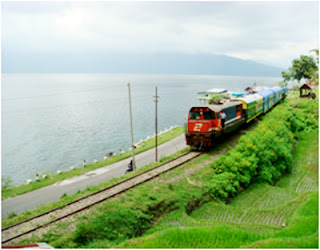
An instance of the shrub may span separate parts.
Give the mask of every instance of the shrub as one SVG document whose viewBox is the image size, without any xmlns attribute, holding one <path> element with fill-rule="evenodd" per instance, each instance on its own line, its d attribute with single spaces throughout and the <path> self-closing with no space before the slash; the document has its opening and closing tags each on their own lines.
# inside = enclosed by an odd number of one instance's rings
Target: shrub
<svg viewBox="0 0 320 250">
<path fill-rule="evenodd" d="M 119 209 L 110 210 L 98 216 L 94 219 L 86 223 L 81 223 L 77 228 L 74 235 L 74 240 L 77 244 L 81 245 L 85 245 L 94 240 L 108 240 L 125 239 L 138 236 L 147 228 L 148 228 L 151 218 L 140 211 L 122 207 L 117 208 Z"/>
<path fill-rule="evenodd" d="M 278 179 L 284 174 L 291 171 L 293 146 L 299 131 L 318 129 L 317 120 L 313 117 L 318 115 L 314 109 L 318 102 L 314 102 L 306 108 L 306 104 L 298 104 L 303 107 L 303 111 L 292 107 L 287 103 L 278 107 L 266 115 L 254 131 L 248 133 L 241 137 L 236 147 L 211 164 L 214 174 L 209 184 L 209 194 L 219 199 L 225 199 L 235 194 L 240 185 L 246 187 L 253 182 L 265 182 L 271 184 Z M 305 108 L 308 112 L 304 112 Z"/>
<path fill-rule="evenodd" d="M 225 199 L 236 194 L 239 187 L 239 183 L 236 179 L 236 175 L 232 173 L 224 172 L 224 173 L 216 175 L 213 176 L 209 185 L 209 188 L 208 193 L 215 198 L 224 200 Z"/>
</svg>

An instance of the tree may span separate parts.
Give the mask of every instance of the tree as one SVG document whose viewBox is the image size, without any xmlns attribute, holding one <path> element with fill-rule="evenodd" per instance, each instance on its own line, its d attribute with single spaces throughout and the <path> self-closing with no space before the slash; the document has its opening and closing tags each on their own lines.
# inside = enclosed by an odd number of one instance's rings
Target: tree
<svg viewBox="0 0 320 250">
<path fill-rule="evenodd" d="M 311 80 L 310 78 L 311 83 L 318 85 L 319 85 L 319 77 L 318 70 L 316 70 L 312 75 Z M 317 65 L 319 65 L 319 51 L 318 49 L 314 49 L 309 52 L 315 52 L 316 55 Z"/>
<path fill-rule="evenodd" d="M 290 82 L 290 80 L 292 77 L 292 76 L 290 72 L 282 71 L 281 73 L 284 79 L 284 81 L 286 84 L 289 80 Z"/>
<path fill-rule="evenodd" d="M 302 55 L 301 54 L 300 59 L 297 59 L 293 60 L 292 65 L 292 67 L 290 67 L 290 71 L 292 72 L 293 79 L 299 80 L 298 81 L 299 83 L 302 78 L 304 78 L 310 80 L 312 77 L 314 73 L 314 72 L 318 70 L 318 68 L 315 61 L 314 61 L 313 57 L 304 55 Z"/>
<path fill-rule="evenodd" d="M 299 59 L 295 59 L 292 61 L 292 65 L 289 69 L 290 72 L 283 71 L 282 74 L 283 77 L 285 82 L 286 82 L 292 79 L 298 80 L 299 83 L 302 78 L 304 78 L 308 80 L 315 79 L 318 73 L 318 66 L 313 57 L 311 56 L 301 55 Z M 319 51 L 317 49 L 313 50 L 317 55 L 318 56 Z"/>
</svg>

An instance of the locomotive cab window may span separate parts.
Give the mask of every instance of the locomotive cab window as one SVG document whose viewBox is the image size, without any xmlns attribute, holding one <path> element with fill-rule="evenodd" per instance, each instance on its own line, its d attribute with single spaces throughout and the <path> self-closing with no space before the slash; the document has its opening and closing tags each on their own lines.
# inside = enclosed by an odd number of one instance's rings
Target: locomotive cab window
<svg viewBox="0 0 320 250">
<path fill-rule="evenodd" d="M 215 119 L 215 113 L 211 111 L 207 112 L 202 113 L 204 114 L 204 119 L 209 120 Z"/>
<path fill-rule="evenodd" d="M 189 119 L 194 119 L 199 120 L 200 118 L 200 112 L 198 112 L 192 111 L 191 113 L 190 111 Z"/>
</svg>

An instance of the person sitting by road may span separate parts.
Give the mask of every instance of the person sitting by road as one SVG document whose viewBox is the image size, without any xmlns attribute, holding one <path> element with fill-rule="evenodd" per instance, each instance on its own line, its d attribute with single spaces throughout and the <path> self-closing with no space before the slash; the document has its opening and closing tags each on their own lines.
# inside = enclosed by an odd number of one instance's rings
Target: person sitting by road
<svg viewBox="0 0 320 250">
<path fill-rule="evenodd" d="M 222 124 L 222 128 L 224 128 L 226 117 L 226 115 L 224 111 L 222 111 L 220 112 Z"/>
<path fill-rule="evenodd" d="M 131 160 L 128 166 L 128 171 L 133 171 L 133 167 L 132 160 Z"/>
</svg>

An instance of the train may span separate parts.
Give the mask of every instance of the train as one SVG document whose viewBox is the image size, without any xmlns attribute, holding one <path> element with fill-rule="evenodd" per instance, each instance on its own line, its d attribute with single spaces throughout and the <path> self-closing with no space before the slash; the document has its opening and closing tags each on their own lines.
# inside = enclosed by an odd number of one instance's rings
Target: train
<svg viewBox="0 0 320 250">
<path fill-rule="evenodd" d="M 217 104 L 211 104 L 195 106 L 191 107 L 188 116 L 186 139 L 186 144 L 197 149 L 202 149 L 209 148 L 214 145 L 214 143 L 219 136 L 237 130 L 241 125 L 249 123 L 259 116 L 263 115 L 287 96 L 287 90 L 285 86 L 277 86 L 271 88 L 265 89 L 256 93 L 245 95 Z M 225 112 L 226 117 L 223 125 L 221 117 L 222 112 Z"/>
</svg>

